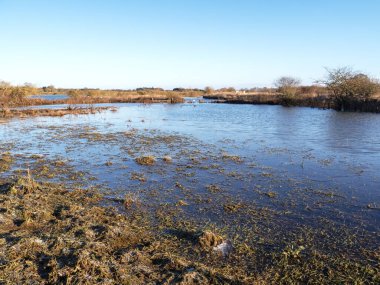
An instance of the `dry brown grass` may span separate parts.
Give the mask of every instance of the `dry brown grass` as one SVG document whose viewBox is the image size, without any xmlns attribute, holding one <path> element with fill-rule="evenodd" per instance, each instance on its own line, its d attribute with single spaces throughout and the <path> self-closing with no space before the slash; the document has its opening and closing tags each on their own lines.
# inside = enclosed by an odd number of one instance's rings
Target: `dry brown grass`
<svg viewBox="0 0 380 285">
<path fill-rule="evenodd" d="M 135 159 L 136 163 L 140 164 L 141 165 L 145 165 L 149 166 L 154 164 L 156 161 L 155 157 L 151 156 L 141 156 L 143 157 L 139 157 Z"/>
<path fill-rule="evenodd" d="M 16 181 L 0 184 L 1 213 L 0 236 L 0 283 L 7 284 L 200 284 L 249 284 L 209 268 L 200 262 L 190 261 L 177 253 L 181 242 L 175 239 L 170 239 L 152 234 L 143 220 L 121 215 L 115 209 L 96 206 L 101 198 L 97 193 L 76 189 L 69 191 L 56 185 L 38 184 L 28 177 Z M 220 237 L 208 232 L 199 237 L 201 244 L 199 248 L 220 244 Z"/>
<path fill-rule="evenodd" d="M 373 98 L 380 100 L 380 93 L 376 93 L 378 94 L 373 95 Z"/>
<path fill-rule="evenodd" d="M 7 109 L 7 111 L 0 112 L 0 117 L 6 118 L 15 117 L 23 117 L 44 116 L 53 116 L 57 117 L 64 116 L 69 114 L 78 115 L 89 114 L 93 114 L 104 111 L 111 108 L 105 107 L 89 107 L 87 108 L 77 108 L 55 109 Z"/>
<path fill-rule="evenodd" d="M 199 91 L 182 91 L 184 92 L 176 91 L 154 90 L 147 90 L 139 91 L 133 90 L 129 91 L 123 90 L 72 90 L 67 93 L 72 94 L 71 95 L 67 102 L 71 104 L 94 103 L 182 103 L 184 97 L 198 97 L 203 95 L 203 92 Z"/>
<path fill-rule="evenodd" d="M 4 153 L 3 152 L 0 156 L 0 173 L 5 171 L 9 170 L 13 161 L 13 159 L 10 153 L 8 152 Z"/>
<path fill-rule="evenodd" d="M 205 92 L 191 90 L 177 91 L 173 91 L 157 89 L 137 90 L 109 90 L 87 89 L 64 89 L 55 91 L 61 94 L 65 94 L 69 95 L 69 99 L 65 100 L 56 100 L 34 99 L 29 98 L 29 95 L 38 94 L 53 94 L 50 92 L 45 92 L 42 90 L 29 90 L 24 88 L 14 87 L 10 87 L 6 89 L 0 89 L 0 108 L 37 105 L 42 105 L 61 104 L 65 103 L 70 104 L 84 104 L 107 103 L 181 103 L 184 101 L 183 97 L 197 97 L 202 96 Z"/>
<path fill-rule="evenodd" d="M 169 219 L 174 213 L 164 205 L 155 213 L 159 219 L 154 222 L 148 218 L 144 203 L 132 192 L 118 202 L 127 209 L 126 213 L 120 212 L 120 208 L 103 207 L 105 200 L 97 192 L 78 189 L 68 189 L 61 185 L 36 183 L 30 175 L 14 181 L 0 181 L 0 283 L 9 284 L 352 284 L 378 284 L 380 280 L 380 255 L 378 251 L 364 251 L 361 261 L 346 254 L 321 251 L 311 246 L 315 242 L 312 231 L 302 237 L 302 241 L 284 241 L 284 245 L 273 251 L 257 246 L 250 246 L 245 242 L 241 243 L 234 239 L 228 240 L 221 231 L 213 227 L 199 228 L 186 221 L 175 223 Z M 246 204 L 232 202 L 224 205 L 224 211 L 229 215 L 245 210 Z M 230 252 L 225 256 L 218 249 L 228 244 Z M 339 235 L 336 239 L 348 238 L 344 242 L 352 242 L 351 236 Z M 179 199 L 176 209 L 186 204 Z M 254 233 L 245 237 L 252 240 Z M 260 219 L 265 219 L 264 215 L 260 214 Z"/>
</svg>

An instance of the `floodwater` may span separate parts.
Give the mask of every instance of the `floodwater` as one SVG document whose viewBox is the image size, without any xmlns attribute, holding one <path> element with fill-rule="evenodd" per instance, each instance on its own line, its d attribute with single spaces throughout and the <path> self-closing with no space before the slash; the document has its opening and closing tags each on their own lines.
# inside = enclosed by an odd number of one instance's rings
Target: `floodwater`
<svg viewBox="0 0 380 285">
<path fill-rule="evenodd" d="M 65 100 L 69 98 L 69 96 L 65 94 L 53 94 L 47 95 L 44 94 L 40 95 L 34 95 L 29 98 L 36 99 L 53 100 Z"/>
<path fill-rule="evenodd" d="M 200 226 L 211 223 L 226 230 L 227 234 L 254 233 L 258 240 L 291 238 L 303 228 L 345 227 L 362 231 L 361 240 L 371 239 L 373 248 L 379 246 L 380 214 L 380 115 L 367 113 L 346 113 L 308 108 L 255 105 L 199 104 L 195 101 L 182 104 L 111 104 L 119 109 L 92 115 L 14 119 L 0 122 L 1 152 L 10 152 L 15 158 L 11 170 L 0 175 L 4 177 L 29 169 L 39 180 L 56 181 L 74 186 L 98 188 L 113 202 L 129 193 L 154 213 L 164 207 L 176 219 L 190 219 Z M 157 162 L 152 166 L 138 165 L 135 158 L 152 154 Z M 166 156 L 171 157 L 171 162 L 165 161 Z M 348 244 L 340 244 L 344 249 Z"/>
</svg>

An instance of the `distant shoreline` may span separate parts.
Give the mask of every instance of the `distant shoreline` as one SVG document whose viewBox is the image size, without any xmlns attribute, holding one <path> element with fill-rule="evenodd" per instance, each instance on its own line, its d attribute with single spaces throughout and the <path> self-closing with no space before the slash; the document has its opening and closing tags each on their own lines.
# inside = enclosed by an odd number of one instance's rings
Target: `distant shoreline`
<svg viewBox="0 0 380 285">
<path fill-rule="evenodd" d="M 228 94 L 215 94 L 202 96 L 206 99 L 215 100 L 214 103 L 239 104 L 271 105 L 279 105 L 291 107 L 291 106 L 308 107 L 324 109 L 332 109 L 340 111 L 370 112 L 376 113 L 380 113 L 380 100 L 376 98 L 366 99 L 357 99 L 341 103 L 336 101 L 333 97 L 326 95 L 313 96 L 307 95 L 303 95 L 291 97 L 287 97 L 281 94 L 271 94 L 259 93 L 257 94 L 238 95 Z"/>
</svg>

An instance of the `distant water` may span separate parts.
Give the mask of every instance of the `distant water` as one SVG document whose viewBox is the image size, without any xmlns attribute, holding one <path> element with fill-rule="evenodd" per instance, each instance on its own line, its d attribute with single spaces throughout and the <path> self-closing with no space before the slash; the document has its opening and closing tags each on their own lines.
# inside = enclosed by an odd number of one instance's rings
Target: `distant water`
<svg viewBox="0 0 380 285">
<path fill-rule="evenodd" d="M 29 98 L 36 99 L 53 100 L 65 100 L 69 98 L 69 96 L 65 94 L 55 94 L 51 95 L 34 95 Z"/>
</svg>

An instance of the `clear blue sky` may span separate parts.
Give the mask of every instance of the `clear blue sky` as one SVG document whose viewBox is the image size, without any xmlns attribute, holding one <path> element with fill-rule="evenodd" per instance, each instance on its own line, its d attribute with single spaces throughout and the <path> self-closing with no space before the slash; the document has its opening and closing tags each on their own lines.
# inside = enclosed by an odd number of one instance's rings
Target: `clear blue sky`
<svg viewBox="0 0 380 285">
<path fill-rule="evenodd" d="M 380 1 L 374 0 L 177 0 L 0 0 L 0 79 L 17 84 L 31 82 L 40 86 L 52 84 L 61 87 L 133 88 L 141 86 L 160 86 L 165 88 L 182 87 L 226 86 L 245 87 L 272 85 L 275 78 L 284 75 L 293 75 L 309 83 L 323 76 L 325 67 L 349 66 L 380 78 Z"/>
</svg>

